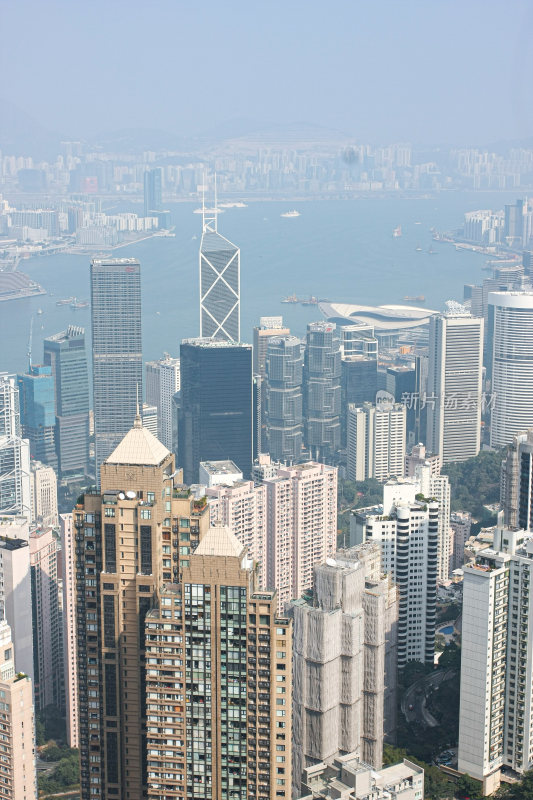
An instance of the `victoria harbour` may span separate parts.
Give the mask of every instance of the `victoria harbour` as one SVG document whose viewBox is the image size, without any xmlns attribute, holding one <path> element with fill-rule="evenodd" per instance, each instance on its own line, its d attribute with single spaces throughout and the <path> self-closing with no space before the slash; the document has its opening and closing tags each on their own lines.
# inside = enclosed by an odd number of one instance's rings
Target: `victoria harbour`
<svg viewBox="0 0 533 800">
<path fill-rule="evenodd" d="M 280 315 L 295 334 L 303 337 L 307 322 L 321 318 L 320 310 L 314 305 L 282 304 L 284 298 L 291 295 L 365 304 L 421 304 L 403 298 L 423 296 L 428 309 L 441 310 L 446 299 L 462 300 L 464 283 L 480 282 L 487 257 L 475 252 L 457 251 L 452 245 L 433 241 L 432 230 L 444 231 L 460 227 L 465 212 L 477 208 L 499 208 L 514 199 L 514 193 L 442 193 L 424 198 L 368 197 L 341 200 L 255 201 L 242 208 L 225 208 L 218 221 L 219 231 L 241 247 L 242 340 L 250 341 L 252 328 L 263 314 Z M 177 353 L 180 339 L 198 335 L 198 250 L 201 233 L 201 215 L 193 213 L 199 202 L 169 204 L 176 237 L 152 237 L 112 251 L 114 257 L 137 257 L 141 263 L 143 302 L 143 355 L 146 360 L 160 357 L 162 340 Z M 43 339 L 69 324 L 82 325 L 90 336 L 90 309 L 56 304 L 69 297 L 89 300 L 89 255 L 58 255 L 21 260 L 18 268 L 45 287 L 46 295 L 5 302 L 0 305 L 0 333 L 4 354 L 3 368 L 16 373 L 25 361 L 31 318 L 33 314 L 33 359 L 38 363 Z M 296 206 L 301 216 L 289 219 L 280 215 Z M 139 206 L 121 203 L 120 211 L 135 209 Z M 403 234 L 398 238 L 392 234 L 399 225 Z"/>
</svg>

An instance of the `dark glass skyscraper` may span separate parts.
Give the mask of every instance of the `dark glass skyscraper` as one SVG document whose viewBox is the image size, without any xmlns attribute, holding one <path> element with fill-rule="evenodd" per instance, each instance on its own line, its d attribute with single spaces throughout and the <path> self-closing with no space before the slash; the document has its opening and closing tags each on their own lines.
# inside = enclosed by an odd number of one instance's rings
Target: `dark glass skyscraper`
<svg viewBox="0 0 533 800">
<path fill-rule="evenodd" d="M 270 338 L 266 356 L 266 417 L 268 450 L 273 460 L 280 461 L 297 462 L 301 456 L 303 440 L 302 393 L 302 382 L 303 362 L 302 345 L 299 339 L 293 336 Z"/>
<path fill-rule="evenodd" d="M 143 374 L 142 359 L 140 265 L 136 258 L 92 259 L 91 266 L 92 339 L 93 351 L 93 400 L 96 458 L 96 478 L 99 483 L 99 465 L 108 457 L 131 426 L 136 414 L 137 391 L 141 399 Z"/>
<path fill-rule="evenodd" d="M 180 351 L 181 365 L 181 393 L 178 438 L 178 464 L 184 468 L 184 480 L 189 483 L 198 482 L 199 461 L 230 459 L 237 465 L 247 479 L 250 475 L 252 465 L 254 416 L 253 411 L 252 345 L 202 338 L 183 340 Z"/>
<path fill-rule="evenodd" d="M 160 211 L 162 208 L 162 177 L 161 168 L 155 168 L 146 171 L 144 174 L 144 215 L 149 216 L 151 211 Z"/>
<path fill-rule="evenodd" d="M 216 210 L 210 214 L 204 210 L 203 232 L 200 249 L 200 337 L 218 338 L 238 342 L 240 338 L 240 249 L 217 232 L 217 215 Z"/>
<path fill-rule="evenodd" d="M 87 361 L 85 345 L 85 331 L 82 327 L 69 326 L 67 330 L 52 336 L 44 340 L 44 363 L 52 369 L 55 391 L 56 417 L 56 445 L 60 477 L 86 475 L 88 464 L 89 414 L 89 390 Z"/>
<path fill-rule="evenodd" d="M 55 415 L 54 386 L 51 367 L 42 365 L 30 365 L 27 373 L 18 376 L 18 382 L 20 393 L 20 415 L 23 436 L 29 440 L 31 458 L 42 462 L 57 469 L 57 458 L 55 440 Z"/>
<path fill-rule="evenodd" d="M 334 463 L 340 447 L 341 363 L 340 341 L 336 335 L 336 327 L 334 323 L 318 321 L 308 324 L 304 368 L 304 405 L 305 427 L 305 444 L 309 448 L 312 458 L 328 463 Z"/>
</svg>

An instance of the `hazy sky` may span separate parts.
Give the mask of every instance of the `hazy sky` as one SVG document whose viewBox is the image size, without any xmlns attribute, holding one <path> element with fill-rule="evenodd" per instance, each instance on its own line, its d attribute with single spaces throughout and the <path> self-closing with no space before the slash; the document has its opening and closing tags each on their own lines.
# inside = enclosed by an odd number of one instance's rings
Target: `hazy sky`
<svg viewBox="0 0 533 800">
<path fill-rule="evenodd" d="M 424 143 L 489 143 L 501 138 L 516 139 L 533 136 L 533 0 L 275 0 L 265 1 L 204 0 L 0 0 L 0 96 L 32 114 L 45 126 L 69 136 L 83 137 L 97 132 L 135 127 L 158 128 L 187 135 L 211 130 L 237 117 L 270 125 L 306 122 L 344 131 L 360 141 L 408 140 Z"/>
</svg>

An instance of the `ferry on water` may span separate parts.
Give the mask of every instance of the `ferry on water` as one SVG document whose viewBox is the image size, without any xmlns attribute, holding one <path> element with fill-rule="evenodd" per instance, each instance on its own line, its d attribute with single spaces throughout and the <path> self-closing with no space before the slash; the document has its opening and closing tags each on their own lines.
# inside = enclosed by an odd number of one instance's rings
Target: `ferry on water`
<svg viewBox="0 0 533 800">
<path fill-rule="evenodd" d="M 398 238 L 402 236 L 402 230 L 401 225 L 398 225 L 393 231 L 393 235 L 392 233 L 393 238 Z"/>
<path fill-rule="evenodd" d="M 280 216 L 284 218 L 288 218 L 299 217 L 301 213 L 296 210 L 291 210 L 281 214 Z"/>
</svg>

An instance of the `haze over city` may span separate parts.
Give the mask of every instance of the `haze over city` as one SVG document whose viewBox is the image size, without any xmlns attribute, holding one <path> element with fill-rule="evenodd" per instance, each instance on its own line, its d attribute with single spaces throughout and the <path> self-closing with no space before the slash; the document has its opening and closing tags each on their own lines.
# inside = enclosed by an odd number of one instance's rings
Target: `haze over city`
<svg viewBox="0 0 533 800">
<path fill-rule="evenodd" d="M 134 128 L 145 129 L 148 148 L 150 128 L 183 137 L 206 135 L 214 138 L 306 123 L 341 132 L 362 141 L 381 143 L 406 140 L 418 144 L 489 144 L 502 139 L 523 140 L 533 136 L 533 94 L 530 44 L 533 27 L 533 8 L 529 0 L 468 0 L 346 1 L 281 3 L 216 2 L 191 3 L 162 0 L 149 4 L 97 0 L 88 4 L 63 0 L 4 2 L 0 3 L 0 25 L 3 31 L 0 63 L 3 76 L 0 98 L 30 115 L 40 125 L 64 138 L 98 138 L 99 134 Z"/>
<path fill-rule="evenodd" d="M 483 800 L 533 800 L 533 250 L 533 0 L 363 0 L 243 2 L 0 0 L 0 800 Z"/>
</svg>

